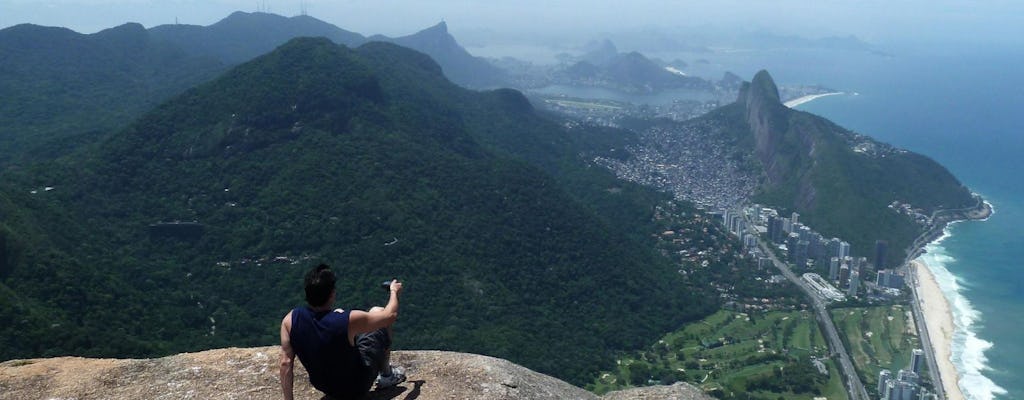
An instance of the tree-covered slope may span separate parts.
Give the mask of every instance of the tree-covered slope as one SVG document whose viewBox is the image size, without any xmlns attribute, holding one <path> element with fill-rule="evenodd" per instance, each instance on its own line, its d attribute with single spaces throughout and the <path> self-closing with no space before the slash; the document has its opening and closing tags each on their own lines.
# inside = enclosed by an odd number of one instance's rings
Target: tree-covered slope
<svg viewBox="0 0 1024 400">
<path fill-rule="evenodd" d="M 211 59 L 190 56 L 176 47 L 155 39 L 139 24 L 127 24 L 88 35 L 80 34 L 64 28 L 53 28 L 24 24 L 0 30 L 0 107 L 0 165 L 28 159 L 49 158 L 69 152 L 80 144 L 95 140 L 109 130 L 118 128 L 160 102 L 190 86 L 212 77 L 225 68 L 218 62 Z"/>
<path fill-rule="evenodd" d="M 363 36 L 309 16 L 285 17 L 273 14 L 237 12 L 209 26 L 183 25 L 163 25 L 147 29 L 138 24 L 130 23 L 94 34 L 84 35 L 65 29 L 24 24 L 0 30 L 0 120 L 0 166 L 63 155 L 121 128 L 162 102 L 193 86 L 211 79 L 231 67 L 255 58 L 297 37 L 325 37 L 340 45 L 355 46 L 367 42 Z M 442 26 L 397 39 L 377 38 L 399 43 L 429 54 L 443 66 L 449 79 L 472 86 L 495 86 L 503 73 L 482 59 L 471 57 Z"/>
<path fill-rule="evenodd" d="M 715 111 L 704 117 L 740 143 L 739 151 L 752 159 L 763 170 L 764 180 L 755 200 L 781 209 L 800 213 L 801 221 L 825 235 L 839 237 L 850 242 L 857 254 L 872 254 L 874 241 L 880 239 L 889 241 L 890 259 L 903 259 L 906 246 L 924 229 L 910 217 L 889 207 L 894 201 L 911 205 L 929 216 L 934 210 L 973 207 L 978 201 L 949 171 L 928 157 L 893 147 L 847 130 L 819 116 L 787 108 L 780 102 L 776 86 L 767 71 L 760 71 L 750 83 L 744 85 L 736 102 Z"/>
<path fill-rule="evenodd" d="M 1 291 L 11 293 L 0 306 L 0 358 L 47 355 L 142 356 L 218 347 L 274 344 L 280 315 L 301 302 L 301 274 L 317 261 L 333 263 L 340 275 L 339 307 L 364 307 L 385 300 L 376 283 L 396 276 L 407 283 L 397 341 L 401 348 L 438 348 L 496 355 L 580 384 L 611 358 L 608 349 L 636 348 L 691 318 L 705 315 L 714 300 L 700 298 L 683 286 L 674 268 L 645 242 L 654 206 L 664 197 L 615 180 L 609 174 L 574 163 L 576 138 L 535 114 L 521 95 L 513 91 L 469 92 L 445 81 L 439 67 L 424 55 L 389 44 L 371 43 L 353 51 L 323 39 L 299 39 L 163 104 L 108 140 L 61 160 L 7 173 L 0 186 Z M 201 223 L 201 235 L 175 224 L 150 225 L 175 220 Z"/>
</svg>

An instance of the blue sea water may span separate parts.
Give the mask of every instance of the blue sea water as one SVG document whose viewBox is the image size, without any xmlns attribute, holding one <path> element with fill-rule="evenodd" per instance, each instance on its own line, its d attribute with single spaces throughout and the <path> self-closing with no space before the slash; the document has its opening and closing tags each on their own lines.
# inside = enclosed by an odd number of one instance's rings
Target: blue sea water
<svg viewBox="0 0 1024 400">
<path fill-rule="evenodd" d="M 892 57 L 835 56 L 825 66 L 802 65 L 795 69 L 780 64 L 781 78 L 797 82 L 813 77 L 820 83 L 848 92 L 844 95 L 827 97 L 805 104 L 798 108 L 826 117 L 843 126 L 891 144 L 930 156 L 948 169 L 974 191 L 983 195 L 997 210 L 988 221 L 957 223 L 948 228 L 943 239 L 930 245 L 924 260 L 932 267 L 952 307 L 957 328 L 954 335 L 953 361 L 962 376 L 959 385 L 968 399 L 1024 399 L 1024 339 L 1020 338 L 1024 319 L 1024 237 L 1019 233 L 1024 225 L 1024 171 L 1019 160 L 1024 153 L 1024 73 L 1018 67 L 1024 64 L 1024 49 L 988 48 L 980 46 L 967 49 L 943 48 L 901 52 Z"/>
</svg>

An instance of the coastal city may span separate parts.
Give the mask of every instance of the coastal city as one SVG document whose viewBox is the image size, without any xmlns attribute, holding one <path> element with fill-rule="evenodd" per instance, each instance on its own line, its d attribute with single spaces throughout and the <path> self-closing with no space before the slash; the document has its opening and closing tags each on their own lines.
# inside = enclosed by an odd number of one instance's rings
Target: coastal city
<svg viewBox="0 0 1024 400">
<path fill-rule="evenodd" d="M 889 242 L 876 239 L 872 253 L 863 255 L 852 254 L 850 243 L 840 238 L 826 237 L 800 221 L 798 213 L 782 216 L 778 210 L 758 205 L 739 206 L 749 201 L 759 184 L 759 177 L 749 165 L 752 161 L 735 153 L 722 129 L 706 119 L 677 124 L 664 116 L 660 121 L 638 132 L 640 141 L 626 149 L 630 157 L 594 157 L 592 161 L 613 171 L 620 178 L 655 187 L 672 194 L 677 199 L 692 202 L 716 217 L 742 246 L 743 253 L 758 266 L 776 266 L 780 273 L 775 279 L 789 280 L 810 297 L 837 366 L 843 376 L 850 399 L 945 399 L 953 382 L 943 381 L 943 374 L 949 375 L 948 351 L 941 350 L 950 340 L 947 329 L 942 337 L 930 337 L 926 320 L 945 320 L 949 307 L 939 304 L 942 298 L 934 278 L 929 278 L 925 268 L 917 268 L 908 260 L 887 260 Z M 901 315 L 906 327 L 903 345 L 893 349 L 888 363 L 862 353 L 860 341 L 869 340 L 879 332 L 860 332 L 860 337 L 851 337 L 837 324 L 841 310 L 893 309 Z M 586 117 L 575 121 L 616 127 L 621 116 L 638 111 L 625 104 L 581 107 L 585 102 L 564 103 L 548 100 L 560 112 L 579 118 L 581 110 L 587 110 Z M 877 157 L 903 151 L 856 134 L 848 138 L 854 151 Z M 945 224 L 912 205 L 896 201 L 887 207 L 893 212 L 905 216 L 925 228 Z M 787 106 L 797 106 L 838 92 L 818 92 L 788 100 Z M 922 246 L 928 241 L 920 240 L 917 245 Z"/>
</svg>

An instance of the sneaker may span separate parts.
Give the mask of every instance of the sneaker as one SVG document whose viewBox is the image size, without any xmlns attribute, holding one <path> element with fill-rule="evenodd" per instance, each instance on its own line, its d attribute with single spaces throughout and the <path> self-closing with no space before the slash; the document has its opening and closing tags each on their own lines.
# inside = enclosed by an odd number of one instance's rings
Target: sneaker
<svg viewBox="0 0 1024 400">
<path fill-rule="evenodd" d="M 402 383 L 406 380 L 406 376 L 402 367 L 391 365 L 391 375 L 379 375 L 377 383 L 377 388 L 378 390 L 390 388 Z"/>
</svg>

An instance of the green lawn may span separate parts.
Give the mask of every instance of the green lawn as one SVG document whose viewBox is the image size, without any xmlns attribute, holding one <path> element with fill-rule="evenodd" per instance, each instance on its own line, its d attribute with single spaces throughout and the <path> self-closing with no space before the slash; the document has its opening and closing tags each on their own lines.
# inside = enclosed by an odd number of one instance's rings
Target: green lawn
<svg viewBox="0 0 1024 400">
<path fill-rule="evenodd" d="M 912 349 L 920 347 L 918 338 L 909 327 L 910 320 L 907 315 L 909 308 L 901 305 L 875 307 L 835 309 L 831 311 L 832 318 L 842 335 L 859 374 L 868 388 L 876 387 L 878 374 L 883 369 L 894 371 L 908 367 Z"/>
<path fill-rule="evenodd" d="M 789 399 L 811 399 L 822 396 L 832 399 L 846 399 L 846 395 L 834 364 L 831 360 L 824 360 L 830 372 L 827 378 L 811 366 L 811 357 L 828 357 L 828 347 L 811 312 L 802 311 L 758 313 L 750 314 L 727 311 L 720 312 L 666 335 L 647 351 L 622 355 L 615 370 L 606 372 L 587 388 L 598 393 L 638 385 L 668 383 L 663 381 L 685 380 L 707 391 L 719 391 L 717 395 L 724 398 L 741 397 L 748 394 L 755 398 L 776 399 L 780 396 Z M 813 388 L 796 394 L 788 389 L 772 391 L 763 390 L 765 383 L 776 381 L 775 374 L 785 370 L 789 374 L 804 374 L 809 378 L 798 381 L 813 381 Z"/>
</svg>

